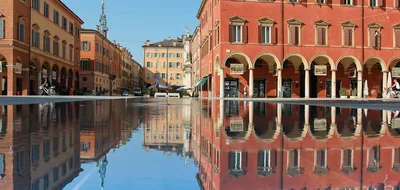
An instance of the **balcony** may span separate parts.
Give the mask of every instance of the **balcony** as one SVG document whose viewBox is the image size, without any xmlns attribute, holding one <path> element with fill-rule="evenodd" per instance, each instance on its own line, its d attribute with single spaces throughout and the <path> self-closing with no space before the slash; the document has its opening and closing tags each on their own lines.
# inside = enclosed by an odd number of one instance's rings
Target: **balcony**
<svg viewBox="0 0 400 190">
<path fill-rule="evenodd" d="M 299 175 L 303 174 L 304 170 L 302 167 L 288 167 L 287 172 L 288 175 L 294 177 L 298 175 Z"/>
<path fill-rule="evenodd" d="M 329 170 L 326 166 L 316 166 L 314 169 L 314 173 L 320 176 L 327 174 Z"/>
<path fill-rule="evenodd" d="M 266 177 L 272 175 L 274 172 L 275 174 L 275 172 L 272 167 L 258 167 L 257 174 L 261 176 L 265 176 Z"/>
</svg>

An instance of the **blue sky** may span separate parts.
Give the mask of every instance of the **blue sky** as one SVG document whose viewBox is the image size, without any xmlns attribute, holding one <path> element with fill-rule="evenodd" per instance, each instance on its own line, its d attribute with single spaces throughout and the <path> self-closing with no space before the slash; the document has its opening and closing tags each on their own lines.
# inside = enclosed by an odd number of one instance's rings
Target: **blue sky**
<svg viewBox="0 0 400 190">
<path fill-rule="evenodd" d="M 175 38 L 185 33 L 185 25 L 189 27 L 191 33 L 199 23 L 196 16 L 201 0 L 174 0 L 170 1 L 160 0 L 147 0 L 143 1 L 129 0 L 105 0 L 105 4 L 109 31 L 107 36 L 111 41 L 115 40 L 129 49 L 132 53 L 135 60 L 142 64 L 143 60 L 143 52 L 141 47 L 147 39 L 152 42 L 159 41 L 170 36 Z M 65 4 L 79 16 L 85 23 L 82 28 L 95 29 L 99 21 L 101 10 L 101 0 L 62 0 Z"/>
</svg>

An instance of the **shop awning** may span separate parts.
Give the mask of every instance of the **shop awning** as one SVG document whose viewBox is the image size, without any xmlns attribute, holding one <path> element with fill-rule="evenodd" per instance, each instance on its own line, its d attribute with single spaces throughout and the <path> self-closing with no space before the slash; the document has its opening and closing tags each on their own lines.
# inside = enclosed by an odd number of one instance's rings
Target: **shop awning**
<svg viewBox="0 0 400 190">
<path fill-rule="evenodd" d="M 209 76 L 207 76 L 205 77 L 196 84 L 195 87 L 199 87 L 204 85 L 204 83 L 208 80 Z"/>
</svg>

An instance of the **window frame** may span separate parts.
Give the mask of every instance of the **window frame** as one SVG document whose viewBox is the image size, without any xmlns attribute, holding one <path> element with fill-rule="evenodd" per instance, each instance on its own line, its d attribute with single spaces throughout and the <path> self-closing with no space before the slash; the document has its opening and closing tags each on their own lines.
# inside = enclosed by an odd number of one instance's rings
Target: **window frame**
<svg viewBox="0 0 400 190">
<path fill-rule="evenodd" d="M 342 32 L 341 30 L 342 36 L 342 44 L 341 42 L 342 47 L 355 47 L 355 29 L 356 25 L 353 23 L 349 21 L 346 21 L 341 24 L 342 26 L 341 28 Z M 352 31 L 351 40 L 351 45 L 346 45 L 345 42 L 345 33 L 344 33 L 346 29 L 350 29 Z"/>
<path fill-rule="evenodd" d="M 368 29 L 368 46 L 371 48 L 376 49 L 380 49 L 382 45 L 380 41 L 381 41 L 381 32 L 382 26 L 374 22 L 372 23 L 367 25 Z M 371 44 L 372 38 L 371 34 L 371 30 L 374 30 L 378 32 L 378 36 L 375 35 L 373 36 L 375 39 L 375 44 Z M 376 41 L 379 40 L 379 42 Z M 378 37 L 378 40 L 377 38 Z"/>
<path fill-rule="evenodd" d="M 393 45 L 393 48 L 398 49 L 400 49 L 400 39 L 398 41 L 399 41 L 399 44 L 396 44 L 396 40 L 397 40 L 396 36 L 396 32 L 399 32 L 400 33 L 400 23 L 398 23 L 392 26 Z M 399 33 L 399 39 L 400 37 L 400 35 Z"/>
<path fill-rule="evenodd" d="M 229 26 L 229 33 L 229 42 L 232 44 L 242 44 L 247 43 L 248 39 L 247 38 L 245 35 L 247 35 L 247 31 L 244 35 L 245 30 L 247 30 L 247 28 L 246 24 L 247 20 L 243 18 L 238 16 L 235 16 L 229 19 L 230 28 Z M 240 30 L 240 41 L 234 40 L 234 33 L 235 27 L 240 27 L 239 32 Z M 235 35 L 235 40 L 237 36 L 238 35 Z M 245 36 L 246 37 L 246 41 L 245 38 Z"/>
<path fill-rule="evenodd" d="M 295 46 L 301 46 L 302 44 L 302 30 L 303 22 L 297 19 L 294 18 L 287 21 L 288 27 L 287 25 L 288 33 L 288 45 Z M 298 34 L 297 44 L 291 44 L 292 39 L 291 34 L 291 27 L 297 27 L 298 29 L 298 31 L 297 36 Z M 293 40 L 296 41 L 296 39 Z"/>
<path fill-rule="evenodd" d="M 326 21 L 321 19 L 322 20 L 319 20 L 315 22 L 314 21 L 315 27 L 315 45 L 320 46 L 328 46 L 329 44 L 328 40 L 329 38 L 329 31 L 328 33 L 329 29 L 330 23 Z M 318 34 L 318 29 L 320 28 L 324 28 L 325 30 L 325 44 L 318 44 L 319 35 Z"/>
</svg>

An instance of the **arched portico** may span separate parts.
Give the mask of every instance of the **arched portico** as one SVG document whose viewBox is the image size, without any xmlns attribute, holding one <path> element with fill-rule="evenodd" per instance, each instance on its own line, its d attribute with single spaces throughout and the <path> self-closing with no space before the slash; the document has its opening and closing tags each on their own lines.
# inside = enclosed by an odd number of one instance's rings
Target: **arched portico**
<svg viewBox="0 0 400 190">
<path fill-rule="evenodd" d="M 325 54 L 319 54 L 312 57 L 309 62 L 310 64 L 310 68 L 311 72 L 310 76 L 311 80 L 310 81 L 310 85 L 311 89 L 310 94 L 311 97 L 329 97 L 336 98 L 339 93 L 340 85 L 341 81 L 336 79 L 336 67 L 335 63 L 331 57 Z"/>
<path fill-rule="evenodd" d="M 30 74 L 30 88 L 29 93 L 32 94 L 37 94 L 38 88 L 40 84 L 39 85 L 38 72 L 39 68 L 38 67 L 40 66 L 40 62 L 37 58 L 33 58 L 30 62 L 30 68 L 29 66 Z"/>
<path fill-rule="evenodd" d="M 363 75 L 364 79 L 363 90 L 363 97 L 371 97 L 375 98 L 380 97 L 385 97 L 385 90 L 384 90 L 387 86 L 387 75 L 388 69 L 386 63 L 379 57 L 368 57 L 364 62 Z"/>
<path fill-rule="evenodd" d="M 232 53 L 226 57 L 221 67 L 224 71 L 222 74 L 220 81 L 220 97 L 244 97 L 244 88 L 247 88 L 246 92 L 251 92 L 246 95 L 252 95 L 252 89 L 248 89 L 253 87 L 252 80 L 253 82 L 253 70 L 251 62 L 248 56 L 240 52 L 235 52 L 237 53 Z"/>
<path fill-rule="evenodd" d="M 358 98 L 362 98 L 362 85 L 363 83 L 362 78 L 362 74 L 363 68 L 360 62 L 356 57 L 352 56 L 341 56 L 336 63 L 336 67 L 338 78 L 342 79 L 342 88 L 348 88 L 350 91 L 350 95 L 353 96 L 357 96 Z"/>
<path fill-rule="evenodd" d="M 54 85 L 59 82 L 60 69 L 59 68 L 57 64 L 54 64 L 52 70 L 51 75 L 50 73 L 51 77 L 51 80 L 50 80 L 52 84 L 53 85 Z"/>
<path fill-rule="evenodd" d="M 283 97 L 287 98 L 294 97 L 302 97 L 309 98 L 310 84 L 309 66 L 306 59 L 302 55 L 298 54 L 289 54 L 283 59 L 282 64 L 282 82 L 279 82 L 280 77 L 278 75 L 278 85 L 281 83 L 282 89 Z"/>
<path fill-rule="evenodd" d="M 282 67 L 280 62 L 278 58 L 274 55 L 269 53 L 262 53 L 256 57 L 252 64 L 252 68 L 254 68 L 254 75 L 255 79 L 253 79 L 253 83 L 254 87 L 252 88 L 254 97 L 261 97 L 276 96 L 279 91 L 281 84 L 277 84 L 280 80 L 275 79 L 278 75 L 278 79 L 281 76 L 280 71 Z"/>
<path fill-rule="evenodd" d="M 73 69 L 69 69 L 68 74 L 68 83 L 67 87 L 72 87 L 73 89 L 73 84 L 74 74 L 72 70 Z"/>
<path fill-rule="evenodd" d="M 60 78 L 61 88 L 66 88 L 67 86 L 67 71 L 65 67 L 62 67 L 61 70 L 60 74 Z"/>
<path fill-rule="evenodd" d="M 75 89 L 80 89 L 80 78 L 79 73 L 77 70 L 75 73 Z"/>
<path fill-rule="evenodd" d="M 7 76 L 8 73 L 7 68 L 7 60 L 5 56 L 1 54 L 0 55 L 0 63 L 2 64 L 0 64 L 2 71 L 1 73 L 0 71 L 1 81 L 2 83 L 0 87 L 1 87 L 1 94 L 3 95 L 7 95 L 7 79 L 8 81 Z"/>
<path fill-rule="evenodd" d="M 394 78 L 400 78 L 397 73 L 398 73 L 398 70 L 400 70 L 400 57 L 395 57 L 391 59 L 388 63 L 388 72 L 391 72 L 391 77 Z M 387 81 L 388 78 L 385 72 L 382 74 L 384 74 L 383 77 L 383 81 L 384 85 L 388 86 L 392 84 L 388 84 Z"/>
<path fill-rule="evenodd" d="M 42 80 L 47 79 L 49 81 L 50 81 L 49 78 L 50 80 L 49 76 L 51 71 L 50 68 L 51 70 L 50 64 L 46 61 L 45 60 L 42 66 Z"/>
</svg>

